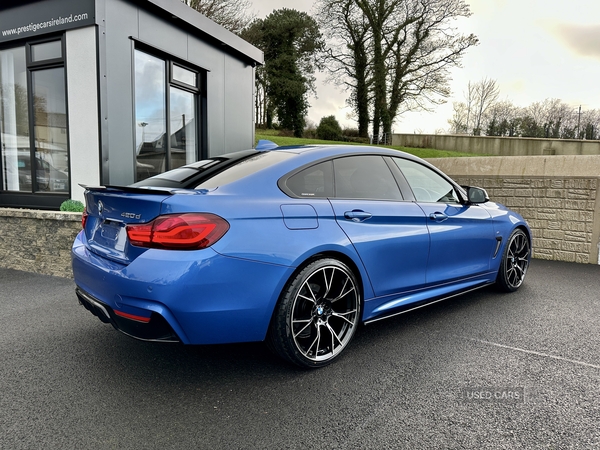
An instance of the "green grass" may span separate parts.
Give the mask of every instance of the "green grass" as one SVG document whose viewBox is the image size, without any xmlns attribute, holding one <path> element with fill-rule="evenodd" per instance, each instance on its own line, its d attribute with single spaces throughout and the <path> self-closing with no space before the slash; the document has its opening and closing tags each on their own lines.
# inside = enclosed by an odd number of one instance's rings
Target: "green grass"
<svg viewBox="0 0 600 450">
<path fill-rule="evenodd" d="M 315 139 L 308 139 L 292 137 L 279 136 L 279 130 L 261 130 L 256 131 L 255 137 L 257 142 L 262 139 L 269 140 L 275 143 L 279 146 L 321 144 L 332 145 L 336 144 L 353 145 L 361 145 L 352 143 L 336 141 L 330 141 Z M 484 155 L 443 150 L 414 148 L 395 146 L 382 146 L 378 146 L 403 151 L 412 154 L 421 158 L 436 158 L 459 157 L 465 157 L 482 156 Z"/>
</svg>

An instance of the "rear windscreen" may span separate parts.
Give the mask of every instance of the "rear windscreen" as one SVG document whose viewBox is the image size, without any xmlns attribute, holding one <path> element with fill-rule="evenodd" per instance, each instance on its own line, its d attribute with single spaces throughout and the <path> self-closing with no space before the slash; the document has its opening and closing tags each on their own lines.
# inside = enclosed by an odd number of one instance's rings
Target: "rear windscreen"
<svg viewBox="0 0 600 450">
<path fill-rule="evenodd" d="M 239 162 L 256 154 L 255 149 L 246 151 L 233 153 L 199 161 L 162 173 L 140 181 L 131 185 L 133 187 L 150 187 L 189 188 L 194 188 L 199 182 L 212 176 Z"/>
<path fill-rule="evenodd" d="M 248 150 L 220 156 L 200 161 L 165 172 L 132 184 L 131 187 L 155 187 L 189 189 L 208 189 L 224 185 L 248 176 L 287 158 L 292 154 L 278 151 L 264 151 Z"/>
<path fill-rule="evenodd" d="M 243 160 L 221 172 L 203 181 L 195 187 L 199 189 L 209 189 L 228 184 L 253 174 L 272 165 L 289 158 L 293 154 L 275 151 L 271 152 L 262 152 Z"/>
</svg>

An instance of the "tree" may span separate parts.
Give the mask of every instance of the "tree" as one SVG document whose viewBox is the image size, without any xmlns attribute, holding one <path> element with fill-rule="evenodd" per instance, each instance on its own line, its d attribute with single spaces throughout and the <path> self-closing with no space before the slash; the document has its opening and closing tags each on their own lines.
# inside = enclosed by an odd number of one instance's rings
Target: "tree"
<svg viewBox="0 0 600 450">
<path fill-rule="evenodd" d="M 347 100 L 347 104 L 352 107 L 357 119 L 359 136 L 367 138 L 370 119 L 369 103 L 370 99 L 369 91 L 372 85 L 371 65 L 369 59 L 369 44 L 372 40 L 369 24 L 354 0 L 330 0 L 320 2 L 317 14 L 317 18 L 327 38 L 328 45 L 323 57 L 330 75 L 330 81 L 345 88 L 350 94 Z"/>
<path fill-rule="evenodd" d="M 577 139 L 596 140 L 600 138 L 600 111 L 596 110 L 581 111 L 581 107 L 573 107 L 556 98 L 546 99 L 540 102 L 535 102 L 526 107 L 517 107 L 509 101 L 497 101 L 498 91 L 495 81 L 486 78 L 477 83 L 469 82 L 465 94 L 465 102 L 453 102 L 453 116 L 448 121 L 453 133 L 467 133 L 480 134 L 484 131 L 487 136 L 515 136 L 539 138 L 564 139 Z"/>
<path fill-rule="evenodd" d="M 249 13 L 252 3 L 248 0 L 180 0 L 184 3 L 212 20 L 232 32 L 238 34 L 254 19 L 253 14 Z"/>
<path fill-rule="evenodd" d="M 341 140 L 342 136 L 342 130 L 340 125 L 334 115 L 330 115 L 332 116 L 323 117 L 320 122 L 316 130 L 317 135 L 319 139 L 337 141 Z"/>
<path fill-rule="evenodd" d="M 521 131 L 524 137 L 557 138 L 575 137 L 578 132 L 578 127 L 579 121 L 573 108 L 558 99 L 546 99 L 541 102 L 534 102 L 526 108 L 523 113 L 526 119 Z"/>
<path fill-rule="evenodd" d="M 452 118 L 448 122 L 451 127 L 451 133 L 458 134 L 466 134 L 468 131 L 469 109 L 466 103 L 462 102 L 453 102 L 453 114 Z"/>
<path fill-rule="evenodd" d="M 473 135 L 480 135 L 482 131 L 482 124 L 488 111 L 495 103 L 499 95 L 499 91 L 495 80 L 485 78 L 474 84 L 474 122 Z"/>
<path fill-rule="evenodd" d="M 291 9 L 284 8 L 275 11 L 264 19 L 257 19 L 242 32 L 241 36 L 249 42 L 263 50 L 265 59 L 264 69 L 257 71 L 257 92 L 259 88 L 264 96 L 263 106 L 266 118 L 266 125 L 270 128 L 275 113 L 282 128 L 294 130 L 295 136 L 302 137 L 308 105 L 308 93 L 314 90 L 314 72 L 317 66 L 316 55 L 324 47 L 318 25 L 314 19 L 307 14 Z"/>
<path fill-rule="evenodd" d="M 453 132 L 463 134 L 470 134 L 473 127 L 472 122 L 474 115 L 475 85 L 469 80 L 467 87 L 467 89 L 464 93 L 465 102 L 453 102 L 453 117 L 448 121 L 452 128 Z"/>
<path fill-rule="evenodd" d="M 340 40 L 353 44 L 340 56 L 338 47 L 325 56 L 330 59 L 337 54 L 337 60 L 353 64 L 361 61 L 354 52 L 363 49 L 368 62 L 357 70 L 346 71 L 346 76 L 356 76 L 353 86 L 358 87 L 360 81 L 367 81 L 370 108 L 372 112 L 373 133 L 378 135 L 382 127 L 384 133 L 390 133 L 392 124 L 398 115 L 409 110 L 428 109 L 429 105 L 441 103 L 450 94 L 448 72 L 449 68 L 459 65 L 461 57 L 467 49 L 478 42 L 474 35 L 461 36 L 451 24 L 454 19 L 471 16 L 469 7 L 461 0 L 318 0 L 319 21 L 339 31 Z M 355 102 L 358 107 L 362 97 L 356 95 Z"/>
<path fill-rule="evenodd" d="M 519 118 L 521 111 L 509 101 L 505 100 L 506 101 L 495 102 L 490 108 L 485 118 L 485 122 L 482 125 L 482 129 L 486 130 L 486 135 L 491 136 L 507 136 L 512 137 L 518 135 L 520 122 Z"/>
<path fill-rule="evenodd" d="M 600 111 L 596 110 L 588 110 L 588 111 L 576 113 L 582 117 L 577 117 L 577 121 L 580 125 L 580 132 L 578 138 L 582 139 L 591 140 L 596 140 L 600 138 Z"/>
<path fill-rule="evenodd" d="M 455 133 L 465 133 L 477 135 L 481 134 L 490 127 L 485 123 L 490 120 L 494 122 L 491 129 L 495 129 L 498 120 L 502 120 L 497 117 L 499 109 L 493 109 L 497 102 L 499 91 L 495 80 L 485 78 L 478 82 L 473 82 L 469 81 L 464 96 L 465 102 L 456 102 L 453 104 L 454 110 L 453 117 L 449 121 Z M 493 110 L 491 117 L 488 113 Z M 506 109 L 509 105 L 503 105 Z"/>
</svg>

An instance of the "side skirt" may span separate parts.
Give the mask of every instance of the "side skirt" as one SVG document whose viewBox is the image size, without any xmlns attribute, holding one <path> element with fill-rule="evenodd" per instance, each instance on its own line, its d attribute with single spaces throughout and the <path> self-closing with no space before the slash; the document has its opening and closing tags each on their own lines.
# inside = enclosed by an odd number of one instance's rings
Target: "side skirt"
<svg viewBox="0 0 600 450">
<path fill-rule="evenodd" d="M 458 292 L 439 298 L 422 302 L 420 302 L 416 305 L 413 304 L 407 305 L 406 309 L 394 312 L 388 315 L 384 315 L 362 322 L 366 325 L 382 320 L 397 316 L 406 313 L 443 301 L 471 292 L 475 291 L 494 284 L 493 282 L 489 282 L 473 288 Z"/>
</svg>

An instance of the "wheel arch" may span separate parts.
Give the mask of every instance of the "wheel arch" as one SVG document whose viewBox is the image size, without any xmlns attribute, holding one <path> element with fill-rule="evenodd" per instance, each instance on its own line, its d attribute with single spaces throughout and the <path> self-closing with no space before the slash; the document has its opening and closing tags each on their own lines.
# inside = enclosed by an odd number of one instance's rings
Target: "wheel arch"
<svg viewBox="0 0 600 450">
<path fill-rule="evenodd" d="M 513 292 L 520 288 L 525 279 L 526 273 L 532 257 L 532 243 L 530 231 L 526 225 L 521 224 L 514 227 L 511 232 L 506 243 L 503 247 L 496 279 L 496 287 L 502 292 Z M 517 241 L 520 236 L 525 237 L 526 245 Z M 517 247 L 513 247 L 513 242 L 517 242 Z M 528 253 L 525 258 L 524 252 Z"/>
<path fill-rule="evenodd" d="M 296 277 L 302 270 L 315 261 L 328 258 L 335 259 L 347 265 L 354 275 L 359 286 L 361 296 L 360 300 L 361 304 L 361 323 L 364 310 L 364 304 L 368 289 L 370 289 L 370 282 L 367 277 L 365 281 L 366 274 L 352 258 L 343 252 L 332 250 L 324 250 L 313 254 L 303 260 L 289 276 L 283 285 L 277 296 L 277 300 L 273 308 L 269 322 L 269 329 L 274 318 L 278 303 L 280 302 L 282 296 Z"/>
<path fill-rule="evenodd" d="M 349 267 L 353 273 L 359 286 L 361 294 L 361 306 L 364 306 L 364 300 L 366 295 L 365 288 L 365 282 L 363 273 L 353 259 L 344 253 L 335 251 L 324 251 L 315 254 L 303 262 L 302 266 L 295 272 L 290 279 L 305 267 L 314 261 L 319 259 L 330 258 L 335 259 L 343 263 Z M 369 282 L 367 278 L 366 282 Z M 289 279 L 286 284 L 289 283 Z"/>
<path fill-rule="evenodd" d="M 525 224 L 521 223 L 514 228 L 509 235 L 510 237 L 514 231 L 519 230 L 519 229 L 523 231 L 527 237 L 529 242 L 530 250 L 529 260 L 531 260 L 533 252 L 533 236 L 531 231 L 529 227 Z"/>
<path fill-rule="evenodd" d="M 526 234 L 531 244 L 533 239 L 533 237 L 530 228 L 524 224 L 520 224 L 514 229 L 519 229 L 523 230 Z"/>
</svg>

